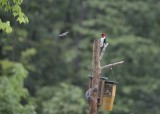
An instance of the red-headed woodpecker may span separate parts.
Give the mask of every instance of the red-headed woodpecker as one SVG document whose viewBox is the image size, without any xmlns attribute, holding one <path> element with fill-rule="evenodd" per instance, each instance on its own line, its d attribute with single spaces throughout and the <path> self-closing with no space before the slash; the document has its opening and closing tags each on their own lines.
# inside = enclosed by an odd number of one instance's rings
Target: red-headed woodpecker
<svg viewBox="0 0 160 114">
<path fill-rule="evenodd" d="M 103 49 L 106 44 L 106 37 L 105 33 L 101 33 L 101 37 L 100 46 L 100 53 L 101 53 Z"/>
<path fill-rule="evenodd" d="M 105 33 L 101 33 L 101 37 L 100 46 L 102 48 L 105 46 L 106 42 L 106 37 Z"/>
</svg>

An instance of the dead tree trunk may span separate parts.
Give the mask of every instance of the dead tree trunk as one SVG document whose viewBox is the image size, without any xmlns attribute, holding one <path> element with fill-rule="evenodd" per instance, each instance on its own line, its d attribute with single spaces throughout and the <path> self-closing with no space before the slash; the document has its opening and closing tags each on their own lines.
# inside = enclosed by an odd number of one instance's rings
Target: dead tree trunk
<svg viewBox="0 0 160 114">
<path fill-rule="evenodd" d="M 89 103 L 89 114 L 98 114 L 98 103 L 97 105 L 98 93 L 99 86 L 100 76 L 101 70 L 107 68 L 105 69 L 110 68 L 113 66 L 114 66 L 124 63 L 124 61 L 122 61 L 111 64 L 106 65 L 101 67 L 100 62 L 102 59 L 105 51 L 108 45 L 108 42 L 103 49 L 101 55 L 100 52 L 100 42 L 97 38 L 96 40 L 94 40 L 93 48 L 92 63 L 92 78 L 91 82 L 92 81 L 90 86 L 90 90 L 91 88 L 92 90 Z"/>
<path fill-rule="evenodd" d="M 98 91 L 98 87 L 100 76 L 100 63 L 99 59 L 100 49 L 100 44 L 99 40 L 95 40 L 93 45 L 93 49 L 92 62 L 92 71 L 93 69 L 92 74 L 93 78 L 92 83 L 92 87 L 90 88 L 94 88 L 94 90 L 91 95 L 90 105 L 89 114 L 97 114 L 98 111 L 97 106 Z"/>
</svg>

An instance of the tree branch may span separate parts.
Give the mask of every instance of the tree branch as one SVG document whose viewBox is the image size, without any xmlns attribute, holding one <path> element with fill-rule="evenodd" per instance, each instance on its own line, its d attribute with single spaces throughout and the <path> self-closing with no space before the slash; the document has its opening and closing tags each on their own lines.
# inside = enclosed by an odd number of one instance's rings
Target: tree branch
<svg viewBox="0 0 160 114">
<path fill-rule="evenodd" d="M 100 60 L 101 61 L 103 57 L 105 51 L 108 45 L 108 42 L 104 47 L 101 53 L 99 61 Z"/>
<path fill-rule="evenodd" d="M 113 66 L 120 65 L 118 64 L 123 64 L 124 62 L 125 61 L 122 61 L 118 62 L 111 64 L 106 65 L 101 67 L 101 70 L 105 68 L 107 68 L 107 69 L 112 67 Z"/>
</svg>

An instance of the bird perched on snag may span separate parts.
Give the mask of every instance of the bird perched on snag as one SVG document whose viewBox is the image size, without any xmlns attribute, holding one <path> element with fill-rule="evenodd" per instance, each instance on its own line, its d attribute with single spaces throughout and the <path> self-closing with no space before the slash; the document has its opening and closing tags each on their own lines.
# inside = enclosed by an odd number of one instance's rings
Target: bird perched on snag
<svg viewBox="0 0 160 114">
<path fill-rule="evenodd" d="M 85 98 L 88 103 L 89 105 L 92 99 L 93 102 L 93 97 L 92 96 L 93 92 L 97 91 L 97 88 L 93 87 L 95 88 L 92 88 L 88 89 L 86 93 L 85 94 Z"/>
<path fill-rule="evenodd" d="M 102 50 L 106 44 L 106 34 L 104 33 L 100 33 L 101 35 L 100 47 L 100 51 L 102 51 Z"/>
</svg>

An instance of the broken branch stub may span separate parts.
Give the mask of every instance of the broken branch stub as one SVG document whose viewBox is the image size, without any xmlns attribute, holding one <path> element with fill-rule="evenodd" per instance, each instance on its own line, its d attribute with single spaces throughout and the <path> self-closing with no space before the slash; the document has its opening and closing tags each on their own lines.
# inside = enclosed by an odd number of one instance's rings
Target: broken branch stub
<svg viewBox="0 0 160 114">
<path fill-rule="evenodd" d="M 124 62 L 125 61 L 121 61 L 119 62 L 118 62 L 111 64 L 106 65 L 101 67 L 101 70 L 105 68 L 108 69 L 112 67 L 113 66 L 120 65 L 118 64 L 123 64 Z"/>
</svg>

